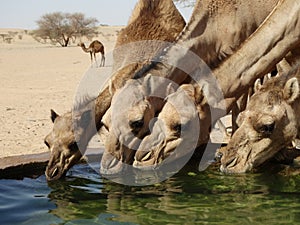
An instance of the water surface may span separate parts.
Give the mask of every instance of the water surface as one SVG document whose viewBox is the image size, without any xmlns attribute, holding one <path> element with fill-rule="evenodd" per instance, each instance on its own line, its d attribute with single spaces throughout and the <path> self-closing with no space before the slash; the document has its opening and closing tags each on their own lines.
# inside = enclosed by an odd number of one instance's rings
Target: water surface
<svg viewBox="0 0 300 225">
<path fill-rule="evenodd" d="M 201 172 L 191 169 L 185 169 L 166 181 L 155 185 L 143 187 L 133 187 L 117 184 L 103 178 L 87 165 L 76 165 L 64 180 L 47 183 L 44 175 L 35 179 L 25 178 L 21 180 L 0 180 L 0 225 L 25 224 L 113 224 L 300 224 L 300 176 L 284 176 L 267 173 L 239 175 L 224 175 L 215 169 L 211 169 Z"/>
</svg>

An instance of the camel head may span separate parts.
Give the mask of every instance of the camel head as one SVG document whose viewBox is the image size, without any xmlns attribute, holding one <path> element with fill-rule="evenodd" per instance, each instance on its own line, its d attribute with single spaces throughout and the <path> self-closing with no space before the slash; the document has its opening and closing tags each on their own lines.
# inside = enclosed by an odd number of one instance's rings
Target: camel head
<svg viewBox="0 0 300 225">
<path fill-rule="evenodd" d="M 75 115 L 70 112 L 63 114 L 65 115 L 60 116 L 55 112 L 51 109 L 51 119 L 53 123 L 53 128 L 51 132 L 45 137 L 44 141 L 46 145 L 50 151 L 50 159 L 47 166 L 45 173 L 48 181 L 56 180 L 59 179 L 65 175 L 69 169 L 81 159 L 83 151 L 86 147 L 88 141 L 86 135 L 88 132 L 84 131 L 87 130 L 91 119 L 91 111 L 87 111 L 79 115 Z"/>
<path fill-rule="evenodd" d="M 82 42 L 81 42 L 76 45 L 82 48 L 81 49 L 85 52 L 88 53 L 92 54 L 91 53 L 91 49 L 90 48 L 86 48 L 85 44 Z"/>
<path fill-rule="evenodd" d="M 201 90 L 197 87 L 191 84 L 181 85 L 179 89 L 174 93 L 170 94 L 166 99 L 166 103 L 159 114 L 157 119 L 151 128 L 151 134 L 145 137 L 135 155 L 135 160 L 133 166 L 137 168 L 150 169 L 158 167 L 166 160 L 173 163 L 186 156 L 190 156 L 198 145 L 202 143 L 207 143 L 209 137 L 210 123 L 210 110 L 209 106 L 206 102 Z M 200 122 L 201 128 L 199 125 Z"/>
<path fill-rule="evenodd" d="M 123 172 L 126 168 L 123 166 L 127 164 L 131 165 L 134 159 L 135 153 L 141 141 L 146 134 L 149 134 L 149 124 L 156 114 L 162 107 L 164 103 L 164 98 L 159 94 L 149 94 L 154 92 L 148 88 L 156 86 L 152 83 L 157 79 L 153 79 L 150 74 L 143 78 L 136 80 L 128 80 L 122 89 L 117 90 L 113 97 L 111 107 L 111 123 L 109 129 L 109 133 L 105 145 L 105 151 L 101 163 L 101 174 L 117 174 Z"/>
<path fill-rule="evenodd" d="M 82 42 L 80 42 L 76 45 L 83 48 L 85 48 L 85 44 Z"/>
<path fill-rule="evenodd" d="M 280 150 L 291 143 L 297 136 L 299 112 L 299 95 L 300 91 L 298 79 L 295 76 L 291 78 L 290 76 L 281 75 L 268 81 L 260 87 L 258 91 L 251 97 L 246 110 L 239 115 L 237 121 L 239 127 L 232 137 L 227 146 L 216 153 L 221 160 L 221 171 L 228 173 L 242 173 L 250 171 L 256 168 L 263 163 L 274 156 Z"/>
</svg>

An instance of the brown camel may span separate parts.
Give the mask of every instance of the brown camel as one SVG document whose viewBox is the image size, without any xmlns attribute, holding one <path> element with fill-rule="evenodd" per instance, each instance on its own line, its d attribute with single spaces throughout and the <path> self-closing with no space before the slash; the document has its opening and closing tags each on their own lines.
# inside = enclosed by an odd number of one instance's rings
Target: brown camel
<svg viewBox="0 0 300 225">
<path fill-rule="evenodd" d="M 167 78 L 178 84 L 183 83 L 188 76 L 187 74 L 193 74 L 198 68 L 202 60 L 212 69 L 217 68 L 224 59 L 233 53 L 246 38 L 250 36 L 269 14 L 276 5 L 279 0 L 270 0 L 263 2 L 256 0 L 251 2 L 239 0 L 240 1 L 222 0 L 213 1 L 209 0 L 199 0 L 196 4 L 190 21 L 178 39 L 176 46 L 170 48 L 165 57 L 161 61 L 164 63 L 158 63 L 145 72 L 134 77 L 138 78 L 150 74 Z M 153 117 L 143 115 L 156 114 L 161 110 L 162 104 L 156 102 L 160 99 L 144 102 L 145 96 L 155 94 L 143 92 L 137 93 L 137 88 L 131 87 L 135 85 L 125 85 L 114 97 L 112 107 L 113 119 L 107 141 L 105 154 L 102 162 L 101 173 L 114 173 L 121 169 L 120 164 L 125 161 L 122 157 L 135 154 L 128 147 L 136 146 L 145 135 L 149 133 L 149 123 Z M 166 84 L 162 83 L 154 82 L 150 90 L 163 89 Z M 132 111 L 135 112 L 133 118 L 128 113 Z M 131 100 L 125 103 L 124 96 Z M 133 159 L 131 158 L 125 163 L 131 163 Z M 140 90 L 147 90 L 147 88 L 140 88 Z M 173 67 L 169 65 L 177 65 L 177 67 Z M 195 56 L 191 55 L 194 53 L 198 54 Z M 117 162 L 113 165 L 111 161 Z M 156 105 L 151 105 L 154 101 Z M 144 86 L 149 85 L 145 82 Z M 124 152 L 130 152 L 125 155 Z M 109 153 L 107 159 L 106 153 Z M 136 121 L 132 120 L 136 117 Z M 119 160 L 112 160 L 115 158 Z"/>
<path fill-rule="evenodd" d="M 287 74 L 282 74 L 275 78 L 269 80 L 261 86 L 257 83 L 258 87 L 256 92 L 251 98 L 245 111 L 240 114 L 238 118 L 239 127 L 237 131 L 233 136 L 226 147 L 222 149 L 217 153 L 221 158 L 221 171 L 228 173 L 242 173 L 250 171 L 254 169 L 271 158 L 282 149 L 290 145 L 292 141 L 299 137 L 300 125 L 300 119 L 299 115 L 300 111 L 300 86 L 299 82 L 300 76 L 300 66 L 299 64 Z"/>
<path fill-rule="evenodd" d="M 91 61 L 91 65 L 93 62 L 93 57 L 97 67 L 97 64 L 96 53 L 101 53 L 101 58 L 100 67 L 105 65 L 105 57 L 104 46 L 100 41 L 96 40 L 95 40 L 91 42 L 88 48 L 86 48 L 85 44 L 82 42 L 81 42 L 77 45 L 80 46 L 84 52 L 89 53 L 90 53 Z"/>
<path fill-rule="evenodd" d="M 83 105 L 76 110 L 72 119 L 74 112 L 68 112 L 60 116 L 52 110 L 51 117 L 54 124 L 52 131 L 45 137 L 45 142 L 51 151 L 50 159 L 46 171 L 46 176 L 48 180 L 53 180 L 58 179 L 64 175 L 70 167 L 79 161 L 90 139 L 103 125 L 102 117 L 110 106 L 112 96 L 114 91 L 124 85 L 125 81 L 134 76 L 135 72 L 141 68 L 143 64 L 147 63 L 164 46 L 150 42 L 148 51 L 144 51 L 145 42 L 140 42 L 144 40 L 151 40 L 173 42 L 177 36 L 185 26 L 184 20 L 171 0 L 166 0 L 162 1 L 158 0 L 151 1 L 147 0 L 139 0 L 133 11 L 132 16 L 127 26 L 119 33 L 114 52 L 114 63 L 113 67 L 114 75 L 111 80 L 112 85 L 106 87 L 99 95 L 96 99 Z M 79 129 L 74 131 L 74 123 Z M 132 60 L 132 58 L 143 59 L 142 61 L 138 60 Z M 128 58 L 128 50 L 132 55 Z M 96 122 L 96 130 L 94 128 Z"/>
</svg>

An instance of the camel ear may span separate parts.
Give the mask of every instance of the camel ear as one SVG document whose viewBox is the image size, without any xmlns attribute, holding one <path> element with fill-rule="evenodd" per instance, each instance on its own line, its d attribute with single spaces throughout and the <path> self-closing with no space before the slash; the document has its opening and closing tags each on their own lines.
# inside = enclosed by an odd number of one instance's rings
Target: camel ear
<svg viewBox="0 0 300 225">
<path fill-rule="evenodd" d="M 286 82 L 284 89 L 284 98 L 290 103 L 294 102 L 299 95 L 300 91 L 298 79 L 294 77 L 290 79 Z"/>
<path fill-rule="evenodd" d="M 54 124 L 55 119 L 60 116 L 52 109 L 51 110 L 51 119 Z"/>
<path fill-rule="evenodd" d="M 193 85 L 189 84 L 184 84 L 180 86 L 180 89 L 184 90 L 186 94 L 192 98 L 193 99 L 195 99 L 195 89 Z"/>
<path fill-rule="evenodd" d="M 195 95 L 196 103 L 202 105 L 204 105 L 208 103 L 207 99 L 205 97 L 204 93 L 203 88 L 198 85 L 196 85 L 195 88 Z"/>
<path fill-rule="evenodd" d="M 257 79 L 254 84 L 254 88 L 252 89 L 254 89 L 254 93 L 258 92 L 261 88 L 262 87 L 261 80 L 259 79 Z"/>
<path fill-rule="evenodd" d="M 278 75 L 287 74 L 292 68 L 292 66 L 288 63 L 286 59 L 285 58 L 281 60 L 276 66 L 278 73 Z"/>
<path fill-rule="evenodd" d="M 196 104 L 200 104 L 203 105 L 207 103 L 205 98 L 203 92 L 202 88 L 198 85 L 185 84 L 180 86 L 180 88 L 181 88 L 194 100 Z"/>
</svg>

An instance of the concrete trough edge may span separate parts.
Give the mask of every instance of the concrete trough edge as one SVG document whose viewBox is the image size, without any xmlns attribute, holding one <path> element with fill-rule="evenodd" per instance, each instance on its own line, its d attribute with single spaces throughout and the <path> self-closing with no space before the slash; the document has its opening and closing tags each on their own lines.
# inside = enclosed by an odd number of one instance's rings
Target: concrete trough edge
<svg viewBox="0 0 300 225">
<path fill-rule="evenodd" d="M 47 164 L 49 160 L 50 154 L 49 152 L 45 152 L 43 153 L 35 154 L 21 155 L 5 157 L 0 159 L 0 179 L 22 179 L 25 177 L 35 178 L 43 174 L 45 170 Z"/>
<path fill-rule="evenodd" d="M 24 177 L 35 178 L 44 174 L 47 165 L 50 157 L 50 152 L 43 152 L 43 153 L 23 155 L 19 155 L 0 158 L 0 179 L 23 179 Z M 84 157 L 85 160 L 90 161 L 101 160 L 104 150 L 104 148 L 88 148 Z M 86 161 L 80 161 L 81 163 Z"/>
</svg>

